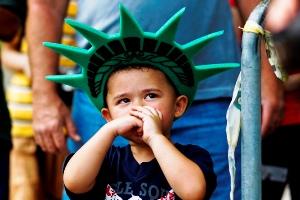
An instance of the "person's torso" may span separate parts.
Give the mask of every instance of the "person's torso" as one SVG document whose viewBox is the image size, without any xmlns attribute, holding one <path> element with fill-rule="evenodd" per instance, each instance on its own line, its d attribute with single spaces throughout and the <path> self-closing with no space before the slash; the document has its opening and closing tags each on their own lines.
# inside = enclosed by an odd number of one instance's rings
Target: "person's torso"
<svg viewBox="0 0 300 200">
<path fill-rule="evenodd" d="M 130 150 L 130 146 L 120 148 L 114 147 L 111 149 L 106 157 L 106 163 L 105 168 L 101 170 L 103 172 L 97 177 L 103 177 L 102 180 L 106 179 L 104 187 L 106 188 L 105 193 L 105 199 L 117 198 L 128 199 L 167 199 L 166 197 L 171 195 L 175 199 L 179 199 L 172 190 L 163 173 L 159 166 L 158 162 L 154 159 L 148 162 L 144 162 L 140 164 L 135 160 Z"/>
<path fill-rule="evenodd" d="M 156 159 L 146 162 L 138 163 L 135 159 L 132 153 L 129 145 L 122 147 L 118 147 L 112 146 L 108 151 L 103 162 L 94 186 L 89 192 L 82 195 L 91 199 L 134 199 L 153 200 L 158 199 L 171 200 L 180 199 L 171 188 Z M 201 168 L 206 180 L 206 199 L 208 199 L 216 186 L 216 178 L 213 170 L 213 166 L 211 158 L 208 152 L 204 149 L 198 146 L 192 145 L 186 145 L 174 144 L 175 146 L 181 153 L 194 162 Z M 72 197 L 76 198 L 77 194 L 68 193 Z M 66 160 L 70 160 L 70 155 Z"/>
</svg>

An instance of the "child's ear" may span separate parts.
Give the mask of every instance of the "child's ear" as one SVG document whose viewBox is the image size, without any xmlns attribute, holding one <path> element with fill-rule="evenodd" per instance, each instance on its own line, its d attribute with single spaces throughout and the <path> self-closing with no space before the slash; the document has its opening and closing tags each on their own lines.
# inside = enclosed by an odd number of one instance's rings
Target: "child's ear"
<svg viewBox="0 0 300 200">
<path fill-rule="evenodd" d="M 101 113 L 102 113 L 102 117 L 108 122 L 112 120 L 110 113 L 108 108 L 102 108 Z"/>
<path fill-rule="evenodd" d="M 175 118 L 181 117 L 184 113 L 187 107 L 188 103 L 188 97 L 184 95 L 179 95 L 181 96 L 177 97 L 175 105 Z"/>
</svg>

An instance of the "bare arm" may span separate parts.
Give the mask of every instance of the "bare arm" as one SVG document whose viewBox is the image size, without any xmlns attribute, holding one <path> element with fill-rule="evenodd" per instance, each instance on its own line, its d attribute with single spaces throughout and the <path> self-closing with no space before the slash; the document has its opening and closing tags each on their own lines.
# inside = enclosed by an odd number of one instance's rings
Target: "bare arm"
<svg viewBox="0 0 300 200">
<path fill-rule="evenodd" d="M 261 0 L 236 0 L 237 6 L 239 10 L 242 22 L 246 22 L 247 19 L 252 11 L 255 7 L 260 1 Z"/>
<path fill-rule="evenodd" d="M 204 199 L 206 190 L 206 182 L 202 171 L 198 165 L 189 159 L 185 156 L 164 136 L 160 135 L 152 138 L 149 144 L 167 180 L 171 187 L 178 196 L 182 199 L 196 199 L 194 200 Z"/>
<path fill-rule="evenodd" d="M 183 199 L 203 199 L 205 195 L 206 184 L 204 176 L 199 166 L 187 158 L 179 151 L 173 145 L 161 132 L 157 125 L 160 121 L 158 116 L 152 116 L 146 119 L 141 119 L 138 116 L 141 112 L 134 111 L 130 113 L 133 116 L 126 116 L 112 120 L 101 128 L 97 133 L 74 154 L 67 164 L 64 173 L 64 184 L 72 193 L 85 193 L 92 189 L 96 181 L 96 178 L 103 163 L 106 154 L 113 141 L 118 134 L 130 139 L 133 141 L 138 141 L 137 137 L 133 135 L 128 135 L 133 128 L 143 127 L 143 140 L 151 148 L 150 152 L 153 152 L 166 178 L 176 194 Z M 137 153 L 140 153 L 142 149 L 145 150 L 145 146 L 143 145 L 138 148 Z M 142 159 L 146 159 L 141 154 Z"/>
<path fill-rule="evenodd" d="M 289 75 L 289 77 L 286 83 L 285 82 L 285 87 L 286 91 L 293 91 L 300 90 L 300 73 L 295 74 Z"/>
<path fill-rule="evenodd" d="M 83 193 L 87 192 L 92 189 L 96 181 L 96 178 L 102 165 L 103 161 L 108 150 L 112 144 L 116 136 L 115 131 L 111 128 L 110 124 L 106 124 L 87 142 L 77 151 L 69 161 L 66 166 L 64 172 L 63 179 L 65 187 L 69 190 L 74 193 Z"/>
<path fill-rule="evenodd" d="M 261 94 L 262 100 L 261 98 L 262 110 L 262 123 L 261 127 L 262 137 L 269 133 L 278 126 L 280 121 L 282 117 L 284 101 L 283 95 L 284 93 L 284 87 L 282 81 L 277 79 L 268 61 L 265 48 L 262 42 L 261 49 Z M 250 14 L 255 7 L 261 0 L 237 0 L 239 10 L 241 14 L 240 15 L 245 23 Z"/>
<path fill-rule="evenodd" d="M 138 107 L 137 106 L 136 111 L 131 112 L 132 115 L 140 118 L 143 122 L 143 135 L 142 137 L 145 143 L 148 144 L 160 166 L 160 167 L 166 178 L 171 187 L 174 191 L 181 199 L 185 199 L 189 200 L 194 199 L 204 199 L 206 191 L 206 181 L 203 173 L 199 166 L 180 152 L 164 134 L 162 133 L 161 122 L 162 117 L 160 112 L 157 110 L 148 106 Z"/>
<path fill-rule="evenodd" d="M 71 119 L 69 110 L 62 101 L 58 95 L 55 84 L 45 80 L 45 75 L 57 73 L 58 59 L 58 55 L 52 52 L 48 49 L 42 46 L 42 42 L 47 41 L 58 42 L 61 37 L 63 20 L 68 3 L 68 0 L 28 0 L 28 14 L 26 32 L 29 48 L 30 64 L 32 72 L 33 105 L 33 125 L 36 141 L 44 151 L 55 152 L 65 148 L 65 137 L 63 131 L 65 127 L 69 136 L 76 140 L 79 140 L 79 136 L 75 133 L 75 127 Z"/>
<path fill-rule="evenodd" d="M 262 119 L 262 123 L 261 128 L 262 136 L 264 136 L 271 132 L 279 125 L 281 120 L 283 116 L 284 100 L 284 85 L 282 81 L 276 77 L 274 73 L 272 68 L 268 62 L 266 52 L 264 47 L 262 47 L 261 54 L 261 61 L 262 65 L 261 74 L 261 89 Z"/>
<path fill-rule="evenodd" d="M 300 2 L 297 0 L 272 0 L 268 8 L 266 18 L 266 24 L 269 28 L 270 31 L 274 32 L 278 32 L 283 30 L 299 13 L 300 6 Z"/>
<path fill-rule="evenodd" d="M 10 70 L 16 71 L 23 72 L 29 77 L 30 77 L 30 71 L 28 57 L 26 54 L 20 52 L 19 49 L 20 41 L 20 37 L 16 37 L 13 41 L 8 43 L 4 42 L 2 44 L 2 49 L 1 54 L 2 62 L 3 66 L 9 69 Z"/>
<path fill-rule="evenodd" d="M 98 174 L 101 167 L 106 154 L 108 150 L 112 144 L 115 138 L 118 134 L 122 135 L 135 127 L 141 126 L 141 121 L 135 117 L 128 115 L 111 121 L 101 127 L 99 131 L 74 154 L 67 164 L 65 168 L 63 178 L 65 186 L 73 193 L 83 193 L 87 192 L 92 189 L 95 183 Z"/>
</svg>

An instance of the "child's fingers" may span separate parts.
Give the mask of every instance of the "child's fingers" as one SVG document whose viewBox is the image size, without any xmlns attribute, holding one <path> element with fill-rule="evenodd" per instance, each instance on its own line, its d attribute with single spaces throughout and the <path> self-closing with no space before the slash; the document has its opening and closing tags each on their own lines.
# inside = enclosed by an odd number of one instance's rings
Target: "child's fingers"
<svg viewBox="0 0 300 200">
<path fill-rule="evenodd" d="M 150 115 L 152 114 L 148 109 L 147 111 L 144 107 L 138 106 L 137 107 L 133 107 L 132 109 L 139 112 Z"/>
<path fill-rule="evenodd" d="M 143 120 L 146 115 L 146 114 L 141 111 L 137 110 L 132 110 L 131 112 L 130 110 L 130 114 L 142 120 Z"/>
<path fill-rule="evenodd" d="M 145 106 L 141 107 L 133 107 L 130 113 L 134 116 L 139 118 L 144 121 L 146 117 L 149 117 L 153 119 L 158 117 L 161 121 L 162 117 L 162 113 L 158 110 L 152 107 L 148 106 Z"/>
<path fill-rule="evenodd" d="M 159 116 L 160 119 L 162 119 L 162 115 L 160 111 L 152 107 L 148 106 L 144 106 L 144 108 L 150 111 L 153 115 L 158 116 Z"/>
<path fill-rule="evenodd" d="M 133 107 L 133 110 L 137 111 L 149 116 L 158 116 L 158 113 L 155 108 L 148 106 L 142 106 L 144 107 L 138 106 L 140 107 Z"/>
</svg>

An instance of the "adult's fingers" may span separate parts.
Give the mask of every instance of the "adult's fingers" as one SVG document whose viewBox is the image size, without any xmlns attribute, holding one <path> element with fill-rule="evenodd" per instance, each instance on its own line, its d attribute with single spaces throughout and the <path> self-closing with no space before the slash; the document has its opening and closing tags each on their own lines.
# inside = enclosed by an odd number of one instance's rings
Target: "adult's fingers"
<svg viewBox="0 0 300 200">
<path fill-rule="evenodd" d="M 262 116 L 261 114 L 262 118 L 261 131 L 262 136 L 265 136 L 268 132 L 272 131 L 269 129 L 271 128 L 272 120 L 272 115 L 271 111 L 270 106 L 265 106 L 267 105 L 263 106 L 262 111 Z"/>
<path fill-rule="evenodd" d="M 37 114 L 36 112 L 36 115 L 33 121 L 34 132 L 36 141 L 37 144 L 41 146 L 42 150 L 47 152 L 54 153 L 59 151 L 59 150 L 64 148 L 65 143 L 65 139 L 63 135 L 62 129 L 63 125 L 60 115 L 58 114 L 50 115 L 56 112 L 52 108 L 52 112 L 44 113 L 41 111 Z"/>
<path fill-rule="evenodd" d="M 58 151 L 58 149 L 55 144 L 53 138 L 52 139 L 51 134 L 47 133 L 35 133 L 35 137 L 36 143 L 40 146 L 43 151 L 51 153 L 54 153 Z"/>
<path fill-rule="evenodd" d="M 52 140 L 57 151 L 61 151 L 65 149 L 65 139 L 66 141 L 65 137 L 64 130 L 63 128 L 60 128 L 55 131 L 54 131 L 50 134 L 52 138 Z"/>
<path fill-rule="evenodd" d="M 263 137 L 272 132 L 277 127 L 278 127 L 282 118 L 283 108 L 279 103 L 275 105 L 274 103 L 274 105 L 270 103 L 265 103 L 264 105 L 263 103 L 262 114 L 262 124 L 261 129 L 262 135 Z"/>
<path fill-rule="evenodd" d="M 73 139 L 73 140 L 78 142 L 79 140 L 80 142 L 81 138 L 77 133 L 75 125 L 72 120 L 69 114 L 67 117 L 66 115 L 65 121 L 66 129 L 68 130 L 66 130 L 69 137 Z"/>
<path fill-rule="evenodd" d="M 36 144 L 40 146 L 43 151 L 45 151 L 45 148 L 41 137 L 40 134 L 35 134 L 34 136 Z"/>
</svg>

